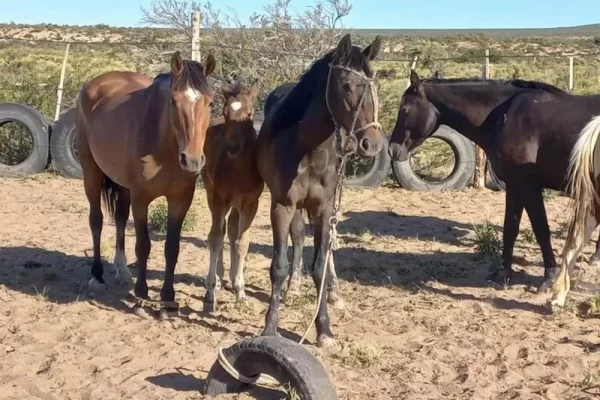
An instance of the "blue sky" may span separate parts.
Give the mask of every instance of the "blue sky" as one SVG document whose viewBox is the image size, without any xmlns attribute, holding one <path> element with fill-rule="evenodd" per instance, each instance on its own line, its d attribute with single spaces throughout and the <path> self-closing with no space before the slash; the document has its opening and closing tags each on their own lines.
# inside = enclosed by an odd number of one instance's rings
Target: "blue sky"
<svg viewBox="0 0 600 400">
<path fill-rule="evenodd" d="M 354 0 L 352 13 L 343 23 L 348 28 L 403 28 L 407 29 L 424 28 L 537 28 L 591 24 L 600 22 L 600 1 L 596 0 L 494 0 L 490 1 L 480 0 Z M 140 26 L 140 5 L 148 6 L 153 0 L 0 0 L 0 22 L 75 24 L 82 25 L 98 24 L 102 23 L 115 26 Z M 273 0 L 215 0 L 212 4 L 235 9 L 243 20 L 254 11 L 260 11 L 265 4 L 269 4 Z M 292 9 L 301 10 L 314 1 L 308 0 L 292 0 Z"/>
</svg>

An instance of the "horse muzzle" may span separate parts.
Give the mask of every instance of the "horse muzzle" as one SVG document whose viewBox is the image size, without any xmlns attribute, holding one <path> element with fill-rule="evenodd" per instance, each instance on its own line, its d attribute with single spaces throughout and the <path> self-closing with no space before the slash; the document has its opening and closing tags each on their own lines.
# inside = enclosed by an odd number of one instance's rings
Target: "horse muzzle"
<svg viewBox="0 0 600 400">
<path fill-rule="evenodd" d="M 182 169 L 188 172 L 196 174 L 199 173 L 206 163 L 206 158 L 204 153 L 197 157 L 190 156 L 184 152 L 181 152 L 179 158 L 179 162 Z"/>
<path fill-rule="evenodd" d="M 388 151 L 390 156 L 393 161 L 406 162 L 409 158 L 409 152 L 406 146 L 396 143 L 391 143 L 390 142 Z"/>
</svg>

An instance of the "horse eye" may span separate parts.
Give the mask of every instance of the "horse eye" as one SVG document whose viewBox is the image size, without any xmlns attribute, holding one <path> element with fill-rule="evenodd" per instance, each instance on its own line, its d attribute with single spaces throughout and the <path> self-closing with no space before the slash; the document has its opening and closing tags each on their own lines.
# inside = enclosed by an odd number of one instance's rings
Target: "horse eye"
<svg viewBox="0 0 600 400">
<path fill-rule="evenodd" d="M 342 88 L 347 92 L 350 92 L 351 89 L 349 84 L 345 82 L 342 84 Z"/>
</svg>

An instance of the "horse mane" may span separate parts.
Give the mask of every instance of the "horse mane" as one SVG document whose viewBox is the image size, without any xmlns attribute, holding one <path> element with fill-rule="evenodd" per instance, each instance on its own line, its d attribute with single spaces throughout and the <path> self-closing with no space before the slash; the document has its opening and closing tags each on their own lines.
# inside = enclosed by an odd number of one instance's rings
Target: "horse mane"
<svg viewBox="0 0 600 400">
<path fill-rule="evenodd" d="M 203 95 L 212 95 L 213 93 L 211 86 L 209 83 L 207 78 L 204 74 L 202 64 L 196 61 L 188 60 L 183 60 L 183 70 L 180 79 L 175 83 L 174 90 L 183 90 L 190 88 L 200 91 Z M 172 80 L 172 72 L 167 72 L 165 73 L 161 73 L 156 76 L 153 81 L 155 83 L 160 83 L 167 79 Z"/>
<path fill-rule="evenodd" d="M 558 95 L 567 93 L 563 90 L 550 84 L 542 82 L 517 79 L 501 80 L 503 79 L 487 80 L 480 78 L 425 78 L 421 82 L 436 84 L 460 84 L 483 85 L 509 85 L 517 88 L 526 89 L 539 90 Z"/>
<path fill-rule="evenodd" d="M 334 61 L 336 51 L 335 49 L 328 52 L 320 58 L 314 61 L 312 65 L 304 72 L 297 83 L 288 94 L 284 96 L 281 103 L 273 114 L 271 122 L 271 128 L 274 133 L 281 131 L 301 121 L 313 97 L 320 89 L 321 81 L 326 80 L 329 72 L 329 64 Z M 341 61 L 344 65 L 358 71 L 362 71 L 370 78 L 374 77 L 374 72 L 367 59 L 362 52 L 357 46 L 352 46 L 351 52 L 346 58 Z"/>
</svg>

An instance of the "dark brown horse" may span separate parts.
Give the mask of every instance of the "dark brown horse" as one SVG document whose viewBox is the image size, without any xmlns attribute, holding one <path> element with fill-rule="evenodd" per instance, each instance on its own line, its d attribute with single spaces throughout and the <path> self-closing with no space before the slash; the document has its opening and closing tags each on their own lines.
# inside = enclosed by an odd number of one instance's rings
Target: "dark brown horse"
<svg viewBox="0 0 600 400">
<path fill-rule="evenodd" d="M 254 100 L 259 92 L 257 82 L 247 88 L 242 82 L 231 83 L 223 83 L 221 87 L 225 101 L 222 115 L 215 120 L 209 129 L 204 149 L 207 159 L 206 167 L 201 171 L 212 219 L 212 224 L 208 239 L 210 255 L 209 271 L 206 280 L 206 293 L 204 301 L 204 310 L 211 313 L 216 305 L 215 291 L 219 288 L 224 275 L 223 258 L 223 242 L 226 229 L 229 237 L 231 254 L 230 280 L 239 301 L 245 300 L 243 269 L 249 245 L 249 229 L 257 211 L 259 199 L 264 187 L 264 183 L 258 172 L 255 161 L 257 134 L 253 126 Z M 231 210 L 230 214 L 226 222 L 227 213 Z"/>
<path fill-rule="evenodd" d="M 552 249 L 550 234 L 542 193 L 543 188 L 565 191 L 565 187 L 570 153 L 578 137 L 579 132 L 592 117 L 600 112 L 600 96 L 574 96 L 546 83 L 518 80 L 502 81 L 426 79 L 422 81 L 412 70 L 410 87 L 403 94 L 396 124 L 390 139 L 389 151 L 392 158 L 401 161 L 407 160 L 411 151 L 418 146 L 442 124 L 452 127 L 483 148 L 498 176 L 506 182 L 506 205 L 503 235 L 503 267 L 494 278 L 500 283 L 507 283 L 511 278 L 511 268 L 514 244 L 518 234 L 523 208 L 527 212 L 543 256 L 546 283 L 551 281 L 559 272 Z"/>
<path fill-rule="evenodd" d="M 271 103 L 273 108 L 265 112 L 265 120 L 261 128 L 258 141 L 257 163 L 259 171 L 271 193 L 271 217 L 274 251 L 270 272 L 272 291 L 263 335 L 277 335 L 279 303 L 283 284 L 289 273 L 287 254 L 288 236 L 293 225 L 298 222 L 298 210 L 306 209 L 314 223 L 315 254 L 311 269 L 317 292 L 321 294 L 329 243 L 330 226 L 339 174 L 340 158 L 350 150 L 356 150 L 361 157 L 373 157 L 382 147 L 377 119 L 378 99 L 373 81 L 374 73 L 369 63 L 378 55 L 382 43 L 379 37 L 362 51 L 351 43 L 350 35 L 346 35 L 340 41 L 336 49 L 319 58 L 286 95 Z M 326 296 L 321 296 L 316 323 L 318 346 L 327 346 L 333 343 L 327 308 Z"/>
<path fill-rule="evenodd" d="M 148 207 L 151 201 L 164 195 L 168 202 L 168 222 L 165 249 L 166 265 L 164 283 L 160 293 L 162 318 L 166 318 L 174 307 L 173 277 L 178 255 L 182 223 L 193 199 L 196 179 L 205 162 L 203 150 L 206 132 L 210 122 L 210 108 L 213 96 L 206 77 L 214 71 L 215 59 L 209 55 L 203 65 L 197 62 L 184 60 L 177 51 L 171 58 L 171 73 L 158 75 L 153 81 L 144 75 L 131 72 L 110 72 L 96 77 L 83 87 L 78 100 L 76 114 L 77 148 L 83 171 L 85 192 L 90 205 L 89 221 L 93 239 L 92 282 L 104 283 L 100 247 L 103 218 L 101 207 L 101 194 L 108 212 L 114 217 L 117 232 L 115 266 L 131 283 L 131 276 L 127 270 L 124 248 L 124 231 L 131 204 L 136 232 L 136 252 L 138 273 L 134 293 L 141 300 L 149 298 L 146 277 L 147 262 L 151 246 L 147 224 Z M 144 313 L 138 306 L 135 312 Z"/>
</svg>

